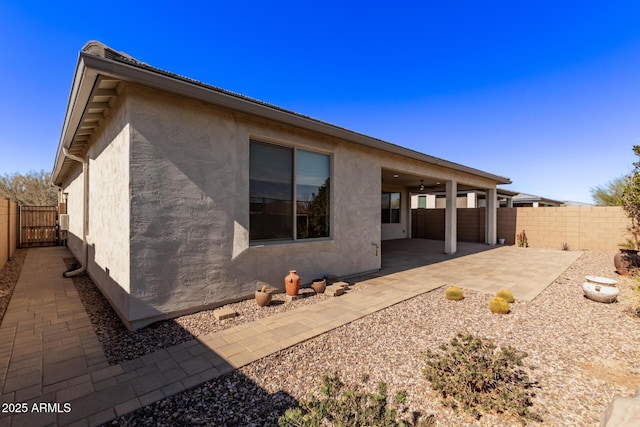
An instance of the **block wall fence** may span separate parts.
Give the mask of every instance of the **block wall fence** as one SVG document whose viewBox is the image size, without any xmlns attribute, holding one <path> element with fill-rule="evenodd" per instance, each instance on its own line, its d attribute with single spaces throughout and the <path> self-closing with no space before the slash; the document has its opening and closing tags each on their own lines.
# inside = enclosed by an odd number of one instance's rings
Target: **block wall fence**
<svg viewBox="0 0 640 427">
<path fill-rule="evenodd" d="M 631 237 L 627 230 L 629 220 L 621 207 L 579 206 L 567 207 L 540 207 L 498 208 L 497 213 L 497 237 L 505 239 L 505 244 L 510 245 L 516 244 L 516 235 L 525 230 L 530 247 L 562 249 L 564 243 L 568 244 L 571 250 L 616 251 Z M 445 209 L 413 209 L 412 214 L 412 237 L 440 240 L 444 240 Z M 457 213 L 457 229 L 459 241 L 478 242 L 485 242 L 485 208 L 458 208 Z"/>
<path fill-rule="evenodd" d="M 19 212 L 17 204 L 7 199 L 0 199 L 0 269 L 2 269 L 10 257 L 12 257 L 17 247 L 18 237 L 18 216 Z"/>
</svg>

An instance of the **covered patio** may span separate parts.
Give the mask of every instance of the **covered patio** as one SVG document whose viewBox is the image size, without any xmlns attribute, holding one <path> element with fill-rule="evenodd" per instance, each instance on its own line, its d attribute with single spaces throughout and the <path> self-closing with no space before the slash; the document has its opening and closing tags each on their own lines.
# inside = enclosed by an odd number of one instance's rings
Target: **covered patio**
<svg viewBox="0 0 640 427">
<path fill-rule="evenodd" d="M 444 254 L 442 241 L 421 239 L 399 239 L 382 241 L 382 269 L 368 277 L 370 283 L 394 281 L 416 283 L 422 283 L 426 286 L 443 285 L 452 285 L 489 293 L 494 293 L 501 289 L 510 289 L 518 300 L 532 300 L 537 296 L 573 263 L 581 256 L 583 252 L 533 248 L 522 248 L 514 246 L 498 246 L 479 243 L 459 242 L 456 254 Z"/>
<path fill-rule="evenodd" d="M 482 191 L 485 195 L 485 243 L 492 245 L 497 244 L 497 210 L 498 206 L 496 185 L 512 183 L 509 179 L 488 173 L 453 164 L 448 164 L 449 168 L 441 167 L 447 162 L 439 160 L 435 162 L 436 168 L 429 164 L 428 168 L 421 170 L 382 168 L 381 175 L 383 196 L 391 196 L 397 194 L 395 207 L 390 199 L 389 211 L 397 210 L 396 216 L 390 215 L 394 219 L 384 218 L 385 203 L 383 198 L 383 217 L 381 233 L 381 241 L 410 237 L 414 237 L 411 233 L 411 196 L 416 195 L 441 194 L 445 195 L 445 217 L 443 227 L 444 240 L 440 243 L 446 254 L 454 254 L 459 251 L 457 232 L 457 208 L 461 207 L 458 192 Z"/>
</svg>

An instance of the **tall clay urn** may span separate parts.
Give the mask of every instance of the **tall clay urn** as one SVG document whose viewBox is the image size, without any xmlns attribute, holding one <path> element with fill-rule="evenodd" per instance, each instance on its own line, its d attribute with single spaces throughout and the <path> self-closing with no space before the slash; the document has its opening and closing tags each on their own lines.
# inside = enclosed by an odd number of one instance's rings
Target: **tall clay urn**
<svg viewBox="0 0 640 427">
<path fill-rule="evenodd" d="M 286 276 L 284 281 L 285 283 L 286 295 L 293 296 L 298 295 L 300 285 L 301 277 L 298 275 L 296 270 L 290 270 L 288 275 Z"/>
</svg>

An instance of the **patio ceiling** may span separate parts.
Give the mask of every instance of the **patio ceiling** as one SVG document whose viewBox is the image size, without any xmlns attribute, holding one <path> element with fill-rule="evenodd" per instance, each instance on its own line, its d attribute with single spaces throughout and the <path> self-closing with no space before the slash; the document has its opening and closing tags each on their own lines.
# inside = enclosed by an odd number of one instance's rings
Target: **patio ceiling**
<svg viewBox="0 0 640 427">
<path fill-rule="evenodd" d="M 382 169 L 382 179 L 383 185 L 390 185 L 403 187 L 408 189 L 412 192 L 421 194 L 438 193 L 443 193 L 446 189 L 446 181 L 440 178 L 427 176 L 418 175 L 400 171 L 396 171 L 388 169 Z M 468 186 L 458 182 L 457 191 L 465 191 L 476 190 L 477 188 Z M 420 190 L 421 180 L 422 180 L 425 187 L 424 190 Z"/>
</svg>

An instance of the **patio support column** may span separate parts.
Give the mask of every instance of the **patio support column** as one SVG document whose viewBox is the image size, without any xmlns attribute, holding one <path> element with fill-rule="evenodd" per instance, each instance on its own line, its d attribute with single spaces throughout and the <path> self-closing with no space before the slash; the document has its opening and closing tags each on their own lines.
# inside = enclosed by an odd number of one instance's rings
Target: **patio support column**
<svg viewBox="0 0 640 427">
<path fill-rule="evenodd" d="M 493 189 L 486 189 L 486 199 L 485 232 L 485 243 L 491 245 L 495 245 L 497 242 L 497 191 L 494 187 Z"/>
<path fill-rule="evenodd" d="M 445 254 L 455 254 L 457 250 L 457 180 L 446 181 L 446 198 L 445 221 Z"/>
</svg>

